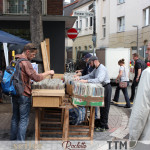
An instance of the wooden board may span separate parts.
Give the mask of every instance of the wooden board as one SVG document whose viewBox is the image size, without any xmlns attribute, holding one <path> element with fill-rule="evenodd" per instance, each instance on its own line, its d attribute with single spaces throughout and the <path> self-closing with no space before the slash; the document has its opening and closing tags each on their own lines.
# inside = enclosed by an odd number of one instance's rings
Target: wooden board
<svg viewBox="0 0 150 150">
<path fill-rule="evenodd" d="M 54 90 L 56 89 L 52 90 L 54 89 L 33 89 L 32 92 L 32 96 L 65 96 L 65 93 L 64 89 L 60 90 Z"/>
<path fill-rule="evenodd" d="M 58 78 L 63 79 L 64 78 L 64 74 L 54 74 L 53 78 Z"/>
<path fill-rule="evenodd" d="M 60 97 L 46 97 L 42 96 L 42 97 L 37 96 L 39 97 L 34 96 L 33 98 L 32 105 L 34 107 L 59 107 L 60 105 Z"/>
<path fill-rule="evenodd" d="M 50 68 L 50 42 L 49 38 L 46 38 L 45 41 L 46 42 L 47 54 L 49 65 Z"/>
<path fill-rule="evenodd" d="M 43 61 L 44 69 L 44 71 L 49 71 L 50 69 L 49 61 L 48 60 L 47 53 L 46 42 L 44 41 L 45 42 L 41 42 L 41 49 Z"/>
<path fill-rule="evenodd" d="M 66 86 L 66 91 L 71 97 L 73 94 L 73 89 L 72 85 L 68 84 Z"/>
</svg>

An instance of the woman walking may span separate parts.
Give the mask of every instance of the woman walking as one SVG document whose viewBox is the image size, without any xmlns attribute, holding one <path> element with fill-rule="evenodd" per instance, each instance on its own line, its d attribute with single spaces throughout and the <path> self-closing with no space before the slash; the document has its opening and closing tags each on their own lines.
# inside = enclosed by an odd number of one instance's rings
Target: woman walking
<svg viewBox="0 0 150 150">
<path fill-rule="evenodd" d="M 124 59 L 122 59 L 118 61 L 118 65 L 120 66 L 119 73 L 116 79 L 116 83 L 117 83 L 119 79 L 119 82 L 126 82 L 125 85 L 127 82 L 127 86 L 129 85 L 129 71 L 125 66 L 125 64 Z M 130 103 L 128 94 L 127 87 L 122 88 L 120 86 L 120 84 L 119 84 L 116 89 L 114 99 L 113 101 L 118 102 L 120 91 L 121 88 L 122 90 L 122 91 L 124 95 L 126 103 L 127 104 L 123 107 L 126 108 L 130 108 Z"/>
</svg>

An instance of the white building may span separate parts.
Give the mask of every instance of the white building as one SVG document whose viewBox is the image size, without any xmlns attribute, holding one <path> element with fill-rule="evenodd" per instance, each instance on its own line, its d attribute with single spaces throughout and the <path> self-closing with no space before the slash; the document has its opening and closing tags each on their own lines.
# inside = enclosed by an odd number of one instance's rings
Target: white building
<svg viewBox="0 0 150 150">
<path fill-rule="evenodd" d="M 113 48 L 120 47 L 125 47 L 137 50 L 137 28 L 138 30 L 138 44 L 139 50 L 144 49 L 150 39 L 150 0 L 101 0 L 97 0 L 97 16 L 96 14 L 97 22 L 97 49 L 101 48 L 102 47 L 109 47 Z M 144 56 L 144 51 L 139 51 L 142 56 Z"/>
<path fill-rule="evenodd" d="M 73 16 L 75 16 L 79 13 L 82 12 L 80 13 L 84 12 L 82 13 L 87 13 L 87 15 L 85 16 L 78 16 L 78 18 L 75 23 L 74 25 L 74 29 L 75 27 L 79 32 L 78 36 L 73 43 L 73 59 L 76 60 L 77 55 L 77 51 L 86 50 L 92 50 L 93 44 L 92 40 L 93 28 L 93 16 L 89 14 L 91 14 L 90 10 L 89 12 L 89 7 L 93 2 L 93 0 L 80 0 L 76 5 L 73 10 Z"/>
</svg>

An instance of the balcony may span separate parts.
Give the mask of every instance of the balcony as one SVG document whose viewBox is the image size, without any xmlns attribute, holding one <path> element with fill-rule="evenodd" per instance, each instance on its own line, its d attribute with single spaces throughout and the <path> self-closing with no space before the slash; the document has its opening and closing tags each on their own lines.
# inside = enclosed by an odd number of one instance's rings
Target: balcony
<svg viewBox="0 0 150 150">
<path fill-rule="evenodd" d="M 30 11 L 29 6 L 29 0 L 3 0 L 3 14 L 16 15 L 29 15 Z M 45 15 L 47 14 L 47 0 L 42 0 L 42 14 Z"/>
</svg>

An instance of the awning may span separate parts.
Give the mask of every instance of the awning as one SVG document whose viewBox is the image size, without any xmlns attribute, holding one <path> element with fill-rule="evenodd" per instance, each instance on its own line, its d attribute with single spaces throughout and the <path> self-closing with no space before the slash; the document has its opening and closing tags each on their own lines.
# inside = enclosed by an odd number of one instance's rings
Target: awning
<svg viewBox="0 0 150 150">
<path fill-rule="evenodd" d="M 13 44 L 24 45 L 30 42 L 14 35 L 8 33 L 1 30 L 0 31 L 0 42 L 3 43 L 9 43 Z"/>
</svg>

